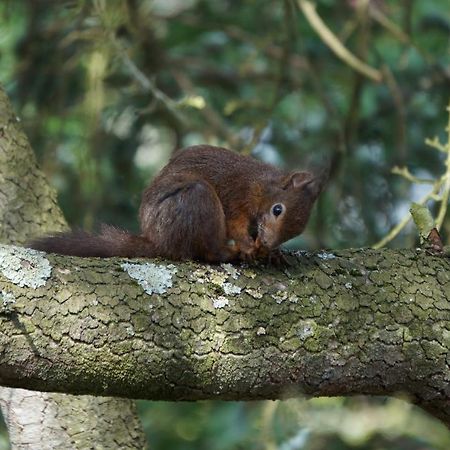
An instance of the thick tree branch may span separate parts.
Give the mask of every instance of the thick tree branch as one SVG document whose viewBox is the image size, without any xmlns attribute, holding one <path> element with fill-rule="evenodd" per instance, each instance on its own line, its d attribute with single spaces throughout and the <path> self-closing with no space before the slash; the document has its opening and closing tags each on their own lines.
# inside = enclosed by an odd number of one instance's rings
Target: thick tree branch
<svg viewBox="0 0 450 450">
<path fill-rule="evenodd" d="M 402 392 L 450 426 L 450 300 L 449 260 L 411 251 L 365 250 L 292 256 L 296 263 L 287 270 L 248 268 L 228 265 L 204 266 L 189 262 L 175 265 L 158 261 L 111 259 L 87 259 L 56 256 L 5 246 L 0 249 L 0 290 L 3 296 L 4 311 L 0 318 L 0 381 L 2 385 L 42 390 L 163 400 L 237 399 L 275 399 L 302 393 L 310 396 L 365 394 L 393 395 Z"/>
<path fill-rule="evenodd" d="M 38 169 L 34 155 L 29 143 L 20 125 L 20 120 L 14 113 L 7 97 L 0 85 L 0 242 L 11 243 L 24 242 L 26 238 L 40 234 L 45 230 L 62 230 L 67 226 L 60 210 L 56 202 L 56 195 L 54 191 L 48 184 L 43 173 Z"/>
<path fill-rule="evenodd" d="M 125 399 L 82 396 L 77 397 L 54 393 L 33 392 L 22 389 L 0 388 L 0 405 L 7 424 L 12 448 L 29 449 L 84 449 L 94 447 L 100 441 L 105 448 L 140 449 L 144 447 L 144 436 L 138 419 L 134 402 Z M 41 235 L 51 230 L 63 230 L 67 225 L 56 202 L 56 195 L 47 182 L 44 175 L 38 168 L 30 145 L 20 126 L 20 121 L 13 112 L 7 96 L 0 85 L 0 242 L 11 243 L 22 243 L 32 236 Z M 0 310 L 8 309 L 9 295 L 0 288 Z M 95 422 L 95 430 L 91 429 Z"/>
</svg>

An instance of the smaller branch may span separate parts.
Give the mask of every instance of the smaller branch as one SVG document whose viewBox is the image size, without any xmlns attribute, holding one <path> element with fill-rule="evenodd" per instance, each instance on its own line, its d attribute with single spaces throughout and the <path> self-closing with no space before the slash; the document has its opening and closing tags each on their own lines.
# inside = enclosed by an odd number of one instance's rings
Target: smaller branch
<svg viewBox="0 0 450 450">
<path fill-rule="evenodd" d="M 342 60 L 355 70 L 372 80 L 378 82 L 382 81 L 382 75 L 380 71 L 371 67 L 359 59 L 345 47 L 334 33 L 330 30 L 317 13 L 315 9 L 315 5 L 308 0 L 298 0 L 298 4 L 309 23 L 326 45 L 334 52 L 336 56 Z"/>
<path fill-rule="evenodd" d="M 115 38 L 112 38 L 114 44 L 121 59 L 131 75 L 139 84 L 144 92 L 150 92 L 157 101 L 164 105 L 166 109 L 172 113 L 181 123 L 185 123 L 186 119 L 182 115 L 177 109 L 177 103 L 156 87 L 153 81 L 148 78 L 137 66 L 124 49 L 120 45 Z"/>
<path fill-rule="evenodd" d="M 409 35 L 402 30 L 396 23 L 389 19 L 378 7 L 374 6 L 369 8 L 369 14 L 377 23 L 383 27 L 388 31 L 399 41 L 406 44 L 412 45 L 411 39 Z"/>
<path fill-rule="evenodd" d="M 322 102 L 329 114 L 339 120 L 337 111 L 333 103 L 327 98 L 325 89 L 317 75 L 317 71 L 307 56 L 299 56 L 295 54 L 289 54 L 288 63 L 291 69 L 291 82 L 296 83 L 296 87 L 301 86 L 302 81 L 298 79 L 298 74 L 305 72 L 310 76 L 310 80 L 316 91 L 318 97 Z M 253 46 L 265 54 L 268 58 L 283 62 L 284 54 L 282 47 L 271 44 L 264 46 L 255 41 L 251 35 L 234 26 L 232 27 L 227 27 L 225 31 L 232 38 Z M 256 79 L 257 74 L 251 75 Z M 342 143 L 341 147 L 345 146 L 342 139 Z M 242 72 L 238 75 L 242 76 Z"/>
<path fill-rule="evenodd" d="M 400 232 L 407 224 L 410 221 L 411 217 L 409 213 L 408 214 L 404 216 L 404 217 L 387 235 L 371 247 L 374 249 L 379 249 L 383 247 L 397 236 Z M 419 204 L 421 204 L 420 201 Z"/>
<path fill-rule="evenodd" d="M 428 64 L 432 65 L 436 63 L 436 61 L 414 42 L 411 36 L 400 28 L 397 24 L 387 17 L 378 6 L 374 5 L 369 7 L 369 13 L 372 19 L 389 32 L 396 39 L 403 44 L 407 45 L 415 49 L 422 57 Z"/>
<path fill-rule="evenodd" d="M 440 206 L 438 216 L 436 220 L 436 229 L 439 231 L 442 226 L 446 213 L 450 196 L 450 100 L 447 109 L 449 115 L 448 124 L 446 129 L 447 133 L 447 143 L 442 145 L 436 136 L 433 140 L 426 139 L 425 143 L 434 148 L 447 154 L 446 163 L 446 172 L 436 181 L 417 178 L 412 175 L 407 168 L 394 167 L 391 172 L 400 175 L 413 183 L 422 184 L 434 184 L 432 191 L 423 197 L 416 205 L 416 207 L 423 205 L 430 199 L 440 202 Z M 381 240 L 371 247 L 377 249 L 381 248 L 397 236 L 400 231 L 406 226 L 410 219 L 410 215 L 407 214 L 400 223 L 399 223 Z M 443 186 L 443 191 L 440 195 L 439 193 Z"/>
<path fill-rule="evenodd" d="M 224 122 L 221 117 L 212 107 L 205 103 L 202 108 L 198 108 L 198 109 L 212 129 L 228 143 L 233 148 L 241 148 L 243 145 L 239 137 L 230 130 Z M 173 77 L 182 90 L 183 90 L 193 97 L 197 97 L 198 95 L 195 90 L 194 86 L 192 82 L 185 72 L 180 70 L 172 72 Z"/>
<path fill-rule="evenodd" d="M 395 238 L 407 224 L 411 220 L 411 216 L 409 211 L 402 220 L 383 238 L 372 246 L 373 249 L 379 249 L 383 247 Z M 422 197 L 417 203 L 419 205 L 425 204 L 428 200 L 432 199 L 436 199 L 436 195 L 439 191 L 442 185 L 442 179 L 436 182 L 431 192 Z"/>
<path fill-rule="evenodd" d="M 432 138 L 434 139 L 428 139 L 430 138 L 425 139 L 425 144 L 437 150 L 442 152 L 447 153 L 447 150 L 445 145 L 441 143 L 437 137 Z"/>
<path fill-rule="evenodd" d="M 442 178 L 444 186 L 443 191 L 441 195 L 441 202 L 439 211 L 438 216 L 436 220 L 436 227 L 439 231 L 441 229 L 447 210 L 450 192 L 450 100 L 447 109 L 449 114 L 447 128 L 446 127 L 447 135 L 447 142 L 444 147 L 447 153 L 446 164 L 446 171 Z"/>
<path fill-rule="evenodd" d="M 407 167 L 400 167 L 396 166 L 392 168 L 391 173 L 402 176 L 404 178 L 413 183 L 418 184 L 428 184 L 433 185 L 435 182 L 435 180 L 429 179 L 425 179 L 416 177 L 413 175 L 411 173 Z"/>
<path fill-rule="evenodd" d="M 402 92 L 392 72 L 387 64 L 382 66 L 382 71 L 388 88 L 392 96 L 395 107 L 395 111 L 397 120 L 396 134 L 397 140 L 397 144 L 399 148 L 399 152 L 402 158 L 405 158 L 407 149 L 407 135 L 406 114 L 406 110 Z"/>
<path fill-rule="evenodd" d="M 417 204 L 413 202 L 410 209 L 410 213 L 415 224 L 418 230 L 420 235 L 421 241 L 427 238 L 435 226 L 435 222 L 432 216 L 430 210 L 426 206 Z"/>
<path fill-rule="evenodd" d="M 282 49 L 282 53 L 279 59 L 278 75 L 273 90 L 273 96 L 268 105 L 264 110 L 264 115 L 253 128 L 254 131 L 251 139 L 244 147 L 240 153 L 249 155 L 258 143 L 260 143 L 263 132 L 269 124 L 272 116 L 278 104 L 282 98 L 284 89 L 290 89 L 291 85 L 291 80 L 289 68 L 289 63 L 291 52 L 291 45 L 296 42 L 297 38 L 295 33 L 296 29 L 292 25 L 293 20 L 291 6 L 292 6 L 288 0 L 283 1 L 285 31 L 286 33 Z"/>
<path fill-rule="evenodd" d="M 344 134 L 346 146 L 351 147 L 357 132 L 356 130 L 359 124 L 359 119 L 361 107 L 361 98 L 366 80 L 360 72 L 355 72 L 353 75 L 353 80 L 351 90 L 350 102 L 344 123 Z M 358 41 L 357 39 L 356 55 L 359 59 L 364 60 L 367 58 L 371 30 L 370 29 L 370 23 L 368 20 L 368 2 L 359 2 L 357 8 L 357 14 L 354 15 L 354 21 L 355 26 L 354 31 L 360 27 L 361 31 Z"/>
<path fill-rule="evenodd" d="M 279 406 L 280 406 L 280 402 L 278 401 L 266 402 L 262 410 L 261 424 L 260 424 L 263 434 L 263 438 L 266 444 L 265 446 L 265 450 L 276 450 L 279 448 L 274 439 L 273 432 L 273 427 L 272 425 L 274 421 L 275 415 Z"/>
</svg>

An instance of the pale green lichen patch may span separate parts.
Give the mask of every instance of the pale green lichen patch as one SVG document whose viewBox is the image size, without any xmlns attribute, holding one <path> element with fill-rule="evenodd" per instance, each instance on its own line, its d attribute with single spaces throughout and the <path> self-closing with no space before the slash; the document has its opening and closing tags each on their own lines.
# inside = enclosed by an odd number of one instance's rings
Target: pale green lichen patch
<svg viewBox="0 0 450 450">
<path fill-rule="evenodd" d="M 225 295 L 232 295 L 230 296 L 240 295 L 242 288 L 230 282 L 230 279 L 235 279 L 239 276 L 239 271 L 229 264 L 223 264 L 220 268 L 224 270 L 218 270 L 210 266 L 206 266 L 199 268 L 193 272 L 191 276 L 190 275 L 191 280 L 201 284 L 207 284 L 209 283 L 220 288 Z"/>
<path fill-rule="evenodd" d="M 253 270 L 249 269 L 244 269 L 243 272 L 244 276 L 248 278 L 252 279 L 256 278 L 257 275 L 256 274 Z"/>
<path fill-rule="evenodd" d="M 48 260 L 45 256 L 45 253 L 30 249 L 14 246 L 0 245 L 0 272 L 9 280 L 21 287 L 30 287 L 34 289 L 44 286 L 51 273 L 52 269 Z"/>
<path fill-rule="evenodd" d="M 192 280 L 198 283 L 203 284 L 207 281 L 207 271 L 206 267 L 204 268 L 200 268 L 191 273 L 190 278 Z"/>
<path fill-rule="evenodd" d="M 228 273 L 214 269 L 210 266 L 206 266 L 199 268 L 192 273 L 191 279 L 197 282 L 202 284 L 207 283 L 211 283 L 215 285 L 222 286 L 224 282 L 228 279 L 229 275 Z"/>
<path fill-rule="evenodd" d="M 2 290 L 0 293 L 0 313 L 10 313 L 13 309 L 13 305 L 15 304 L 16 300 L 16 299 L 13 293 Z"/>
<path fill-rule="evenodd" d="M 271 295 L 274 300 L 279 304 L 280 304 L 285 300 L 288 298 L 288 293 L 285 291 L 280 290 Z"/>
<path fill-rule="evenodd" d="M 227 263 L 225 263 L 220 266 L 234 279 L 238 279 L 238 278 L 240 274 L 239 270 L 231 264 Z"/>
<path fill-rule="evenodd" d="M 158 294 L 162 294 L 166 292 L 168 288 L 171 288 L 173 284 L 173 276 L 177 271 L 174 265 L 158 265 L 151 263 L 138 264 L 126 263 L 121 264 L 122 269 L 126 271 L 130 277 L 136 280 L 146 293 L 150 295 L 154 293 Z"/>
<path fill-rule="evenodd" d="M 307 320 L 300 322 L 299 327 L 297 333 L 298 337 L 302 340 L 304 340 L 314 335 L 317 327 L 317 325 L 315 321 Z"/>
<path fill-rule="evenodd" d="M 223 283 L 223 286 L 222 286 L 226 295 L 237 295 L 241 293 L 241 288 L 231 283 L 225 282 L 227 283 Z"/>
<path fill-rule="evenodd" d="M 228 278 L 228 274 L 214 269 L 210 269 L 208 274 L 207 277 L 208 281 L 215 285 L 222 286 Z"/>
<path fill-rule="evenodd" d="M 333 253 L 328 253 L 324 251 L 324 252 L 319 253 L 318 252 L 317 257 L 323 260 L 328 260 L 336 258 L 336 255 L 332 254 Z"/>
<path fill-rule="evenodd" d="M 246 288 L 245 291 L 247 293 L 252 297 L 256 299 L 260 299 L 264 296 L 263 295 L 259 290 L 259 289 Z"/>
<path fill-rule="evenodd" d="M 217 297 L 219 298 L 213 299 L 213 307 L 217 309 L 219 309 L 224 308 L 224 307 L 229 305 L 229 301 L 227 297 L 221 296 Z"/>
</svg>

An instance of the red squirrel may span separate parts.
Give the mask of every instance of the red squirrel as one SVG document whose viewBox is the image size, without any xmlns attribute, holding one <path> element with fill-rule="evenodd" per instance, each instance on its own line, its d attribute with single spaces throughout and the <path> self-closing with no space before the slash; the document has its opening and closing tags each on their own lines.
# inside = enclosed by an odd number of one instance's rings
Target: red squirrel
<svg viewBox="0 0 450 450">
<path fill-rule="evenodd" d="M 287 172 L 248 156 L 240 155 L 224 148 L 202 145 L 179 149 L 143 193 L 139 213 L 141 234 L 136 235 L 108 225 L 103 225 L 99 234 L 75 231 L 40 238 L 29 244 L 34 249 L 66 255 L 108 257 L 116 256 L 129 257 L 162 257 L 174 260 L 194 259 L 207 262 L 246 261 L 270 256 L 282 243 L 299 234 L 304 230 L 313 205 L 324 185 L 326 176 L 303 171 Z"/>
</svg>

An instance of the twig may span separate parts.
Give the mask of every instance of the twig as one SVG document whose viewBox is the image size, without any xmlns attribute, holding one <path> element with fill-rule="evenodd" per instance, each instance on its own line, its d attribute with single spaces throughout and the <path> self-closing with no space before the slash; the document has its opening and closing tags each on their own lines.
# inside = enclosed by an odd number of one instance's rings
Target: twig
<svg viewBox="0 0 450 450">
<path fill-rule="evenodd" d="M 392 72 L 387 64 L 383 64 L 382 70 L 386 84 L 392 96 L 396 108 L 395 109 L 397 121 L 396 133 L 398 146 L 401 159 L 404 160 L 406 155 L 407 147 L 406 113 L 403 96 L 402 92 Z"/>
<path fill-rule="evenodd" d="M 220 136 L 233 148 L 239 148 L 243 146 L 240 138 L 229 129 L 222 119 L 222 118 L 215 110 L 205 103 L 204 107 L 199 110 L 212 129 Z M 179 86 L 186 92 L 193 96 L 197 95 L 194 87 L 190 79 L 185 72 L 180 70 L 178 71 L 172 71 L 172 75 Z"/>
<path fill-rule="evenodd" d="M 436 180 L 419 178 L 412 175 L 408 168 L 396 166 L 392 168 L 391 173 L 402 176 L 403 177 L 409 181 L 413 183 L 420 184 L 434 184 Z"/>
<path fill-rule="evenodd" d="M 370 6 L 369 9 L 370 16 L 380 25 L 393 35 L 398 41 L 415 49 L 422 57 L 428 64 L 432 65 L 436 62 L 433 58 L 426 54 L 412 39 L 410 35 L 406 33 L 396 24 L 391 20 L 376 6 Z"/>
<path fill-rule="evenodd" d="M 439 151 L 446 153 L 447 153 L 447 150 L 445 145 L 441 143 L 437 137 L 432 138 L 434 139 L 425 139 L 425 144 L 438 150 Z"/>
<path fill-rule="evenodd" d="M 140 85 L 144 92 L 150 92 L 154 98 L 166 107 L 181 123 L 185 123 L 186 121 L 185 117 L 177 110 L 177 103 L 156 87 L 156 85 L 141 71 L 116 39 L 112 36 L 112 40 L 119 55 L 131 75 Z"/>
<path fill-rule="evenodd" d="M 279 65 L 278 74 L 273 91 L 273 95 L 268 106 L 264 111 L 264 117 L 253 127 L 254 131 L 250 140 L 241 151 L 242 154 L 250 154 L 257 144 L 261 141 L 261 137 L 264 131 L 270 122 L 271 117 L 283 94 L 283 89 L 290 88 L 291 84 L 289 60 L 291 56 L 291 46 L 297 41 L 296 30 L 292 25 L 293 19 L 292 14 L 295 12 L 291 10 L 291 4 L 288 0 L 284 0 L 283 5 L 285 30 L 286 34 L 284 40 L 281 54 L 279 58 Z"/>
<path fill-rule="evenodd" d="M 402 220 L 383 238 L 372 246 L 372 248 L 377 249 L 385 246 L 389 242 L 393 240 L 407 224 L 411 220 L 411 216 L 408 210 L 408 212 Z M 442 180 L 438 180 L 433 188 L 431 192 L 422 197 L 417 203 L 417 204 L 421 205 L 425 204 L 428 200 L 432 199 L 439 191 L 442 185 Z"/>
<path fill-rule="evenodd" d="M 263 433 L 265 444 L 265 450 L 275 450 L 279 447 L 275 443 L 272 430 L 273 426 L 272 425 L 274 421 L 275 415 L 280 403 L 278 400 L 273 402 L 265 402 L 265 406 L 262 410 L 261 425 L 261 429 Z"/>
<path fill-rule="evenodd" d="M 374 7 L 369 7 L 369 13 L 371 17 L 383 27 L 391 33 L 396 39 L 405 44 L 411 45 L 412 43 L 409 35 L 407 34 L 391 20 L 376 6 L 372 6 Z"/>
<path fill-rule="evenodd" d="M 442 194 L 441 193 L 442 198 L 439 211 L 438 216 L 436 220 L 436 229 L 440 230 L 444 220 L 446 214 L 450 192 L 450 100 L 447 109 L 449 115 L 447 127 L 446 129 L 447 133 L 447 142 L 445 148 L 447 152 L 446 165 L 446 171 L 442 178 L 444 181 L 444 188 Z"/>
<path fill-rule="evenodd" d="M 350 99 L 348 111 L 347 111 L 343 125 L 345 142 L 346 146 L 350 149 L 354 147 L 352 144 L 355 136 L 362 104 L 361 99 L 366 79 L 360 72 L 354 72 Z M 355 26 L 354 32 L 357 28 L 361 28 L 361 37 L 357 40 L 356 55 L 360 60 L 365 60 L 367 57 L 369 46 L 370 23 L 368 20 L 368 2 L 358 2 L 358 14 L 354 16 L 358 20 L 354 20 Z"/>
<path fill-rule="evenodd" d="M 436 227 L 439 232 L 443 222 L 447 211 L 450 194 L 450 100 L 446 110 L 449 112 L 448 124 L 446 128 L 447 134 L 447 143 L 442 145 L 436 137 L 432 140 L 426 139 L 427 144 L 434 148 L 447 153 L 446 164 L 446 171 L 434 184 L 432 191 L 425 195 L 417 204 L 421 205 L 425 204 L 428 200 L 432 199 L 441 203 L 436 221 Z M 385 237 L 371 247 L 376 249 L 381 248 L 397 236 L 400 231 L 406 226 L 411 217 L 408 213 Z M 425 183 L 429 184 L 433 182 L 432 180 L 427 180 L 414 177 L 406 168 L 393 167 L 392 172 L 400 175 L 414 183 Z M 443 188 L 443 192 L 439 195 L 439 191 Z"/>
<path fill-rule="evenodd" d="M 371 67 L 359 59 L 354 55 L 345 47 L 334 33 L 330 30 L 317 13 L 315 9 L 315 5 L 308 0 L 298 0 L 298 4 L 309 23 L 328 47 L 341 59 L 354 69 L 374 81 L 379 82 L 382 80 L 382 75 L 380 71 Z"/>
</svg>

